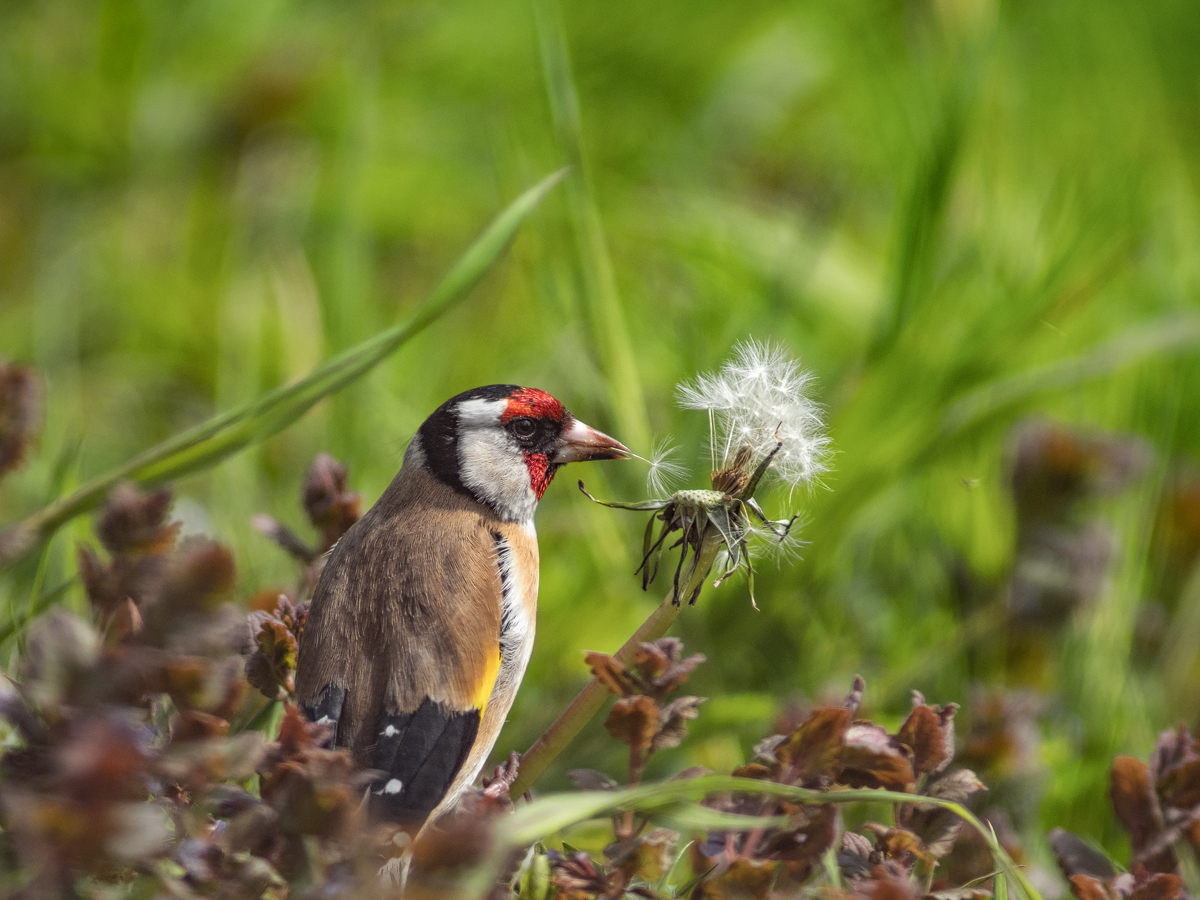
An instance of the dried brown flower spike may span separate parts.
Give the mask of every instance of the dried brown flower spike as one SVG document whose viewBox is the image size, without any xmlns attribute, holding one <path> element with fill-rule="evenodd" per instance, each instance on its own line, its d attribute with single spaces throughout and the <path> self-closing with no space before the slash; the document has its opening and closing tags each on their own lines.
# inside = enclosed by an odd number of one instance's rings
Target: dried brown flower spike
<svg viewBox="0 0 1200 900">
<path fill-rule="evenodd" d="M 41 386 L 32 368 L 12 363 L 0 363 L 0 477 L 19 467 L 25 458 L 37 432 L 41 413 Z"/>
</svg>

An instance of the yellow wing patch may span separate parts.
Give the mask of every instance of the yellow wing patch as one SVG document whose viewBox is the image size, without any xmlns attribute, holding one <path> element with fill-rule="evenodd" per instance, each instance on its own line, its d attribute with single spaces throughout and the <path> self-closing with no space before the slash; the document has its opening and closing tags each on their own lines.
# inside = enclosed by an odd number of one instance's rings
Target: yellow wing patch
<svg viewBox="0 0 1200 900">
<path fill-rule="evenodd" d="M 481 717 L 485 711 L 497 679 L 501 662 L 501 656 L 498 647 L 497 652 L 489 658 L 482 678 L 472 699 L 473 705 L 478 709 Z"/>
</svg>

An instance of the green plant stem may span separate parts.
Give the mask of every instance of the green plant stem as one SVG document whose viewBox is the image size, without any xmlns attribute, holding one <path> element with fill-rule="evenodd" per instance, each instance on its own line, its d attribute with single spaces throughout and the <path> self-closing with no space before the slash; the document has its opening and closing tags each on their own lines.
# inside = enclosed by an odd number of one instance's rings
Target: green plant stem
<svg viewBox="0 0 1200 900">
<path fill-rule="evenodd" d="M 570 61 L 567 39 L 558 0 L 535 0 L 533 8 L 553 123 L 571 173 L 565 186 L 567 206 L 576 243 L 583 299 L 609 396 L 609 407 L 622 436 L 631 446 L 648 446 L 650 435 L 643 389 L 603 225 L 594 194 L 583 149 L 581 113 Z"/>
<path fill-rule="evenodd" d="M 521 757 L 519 773 L 510 790 L 514 798 L 523 795 L 600 710 L 610 695 L 607 688 L 593 678 L 576 696 L 561 714 Z M 663 637 L 680 613 L 683 605 L 677 605 L 675 591 L 673 587 L 660 604 L 615 654 L 614 658 L 624 666 L 630 665 L 640 645 Z M 690 596 L 696 578 L 706 578 L 723 543 L 715 529 L 711 529 L 700 550 L 692 583 L 681 588 L 680 597 Z"/>
</svg>

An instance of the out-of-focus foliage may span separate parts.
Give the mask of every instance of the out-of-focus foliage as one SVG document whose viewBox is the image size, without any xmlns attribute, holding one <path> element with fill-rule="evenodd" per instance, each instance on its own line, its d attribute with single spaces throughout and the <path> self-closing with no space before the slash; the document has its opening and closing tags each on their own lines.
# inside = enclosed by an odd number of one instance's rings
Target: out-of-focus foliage
<svg viewBox="0 0 1200 900">
<path fill-rule="evenodd" d="M 515 754 L 448 816 L 415 836 L 369 817 L 363 797 L 373 773 L 357 768 L 347 750 L 328 748 L 329 730 L 287 703 L 273 741 L 254 728 L 264 711 L 288 697 L 308 606 L 281 596 L 275 613 L 252 612 L 246 620 L 228 600 L 237 581 L 227 549 L 205 538 L 176 543 L 180 524 L 168 522 L 169 491 L 147 494 L 125 485 L 112 494 L 95 526 L 108 559 L 83 546 L 79 551 L 91 622 L 60 610 L 37 620 L 12 680 L 0 681 L 0 719 L 11 734 L 0 762 L 0 886 L 28 898 L 103 894 L 111 890 L 189 897 L 399 896 L 441 898 L 526 895 L 533 869 L 543 869 L 539 900 L 551 886 L 570 899 L 674 897 L 687 883 L 703 897 L 751 896 L 764 900 L 771 889 L 796 890 L 820 875 L 836 894 L 844 879 L 855 895 L 873 895 L 883 882 L 916 900 L 930 892 L 939 860 L 952 854 L 963 823 L 956 811 L 927 801 L 962 804 L 985 786 L 966 768 L 944 774 L 954 757 L 954 705 L 933 708 L 915 693 L 912 712 L 894 735 L 856 717 L 865 688 L 860 678 L 843 705 L 817 708 L 792 730 L 757 745 L 753 762 L 736 770 L 741 790 L 719 793 L 703 788 L 702 769 L 680 774 L 696 786 L 689 870 L 679 867 L 681 836 L 629 803 L 612 816 L 613 839 L 600 860 L 568 846 L 552 851 L 506 821 L 514 809 L 508 792 L 520 764 Z M 669 698 L 705 660 L 701 654 L 684 657 L 679 639 L 667 638 L 641 645 L 631 670 L 599 652 L 586 661 L 617 698 L 604 726 L 628 751 L 628 785 L 637 787 L 651 753 L 680 746 L 703 698 Z M 840 786 L 891 790 L 895 825 L 866 824 L 874 839 L 842 829 L 832 793 Z M 592 769 L 574 772 L 582 810 L 559 820 L 535 803 L 523 808 L 523 824 L 543 840 L 590 817 L 587 790 L 614 791 L 619 783 Z M 328 523 L 328 497 L 346 498 L 343 467 L 324 455 L 312 467 L 303 500 L 314 524 Z M 755 781 L 809 792 L 803 797 L 754 792 Z M 1196 756 L 1190 748 L 1170 755 L 1168 780 Z M 994 875 L 990 864 L 977 871 L 958 869 L 974 882 Z M 841 841 L 834 872 L 819 866 Z M 1003 852 L 991 847 L 996 865 L 1012 867 Z M 248 683 L 269 701 L 248 698 Z M 683 822 L 687 807 L 665 811 Z M 643 805 L 663 792 L 652 784 Z M 988 896 L 978 888 L 963 898 Z"/>
<path fill-rule="evenodd" d="M 695 764 L 726 771 L 745 756 L 786 691 L 819 697 L 861 671 L 871 682 L 880 720 L 904 716 L 910 687 L 964 701 L 980 751 L 1004 771 L 1014 827 L 1046 865 L 1041 825 L 1063 825 L 1129 858 L 1105 791 L 1114 754 L 1148 755 L 1164 722 L 1197 719 L 1200 670 L 1200 372 L 1197 368 L 1200 199 L 1200 19 L 1189 2 L 799 2 L 452 3 L 166 4 L 18 0 L 0 5 L 0 355 L 39 372 L 46 409 L 38 443 L 8 422 L 30 422 L 31 394 L 0 400 L 0 447 L 20 446 L 28 463 L 0 484 L 0 520 L 12 522 L 162 439 L 289 380 L 404 317 L 495 210 L 544 172 L 575 161 L 568 191 L 550 201 L 480 292 L 368 377 L 282 433 L 174 486 L 182 536 L 220 536 L 239 568 L 237 601 L 296 582 L 292 564 L 250 524 L 264 510 L 298 530 L 294 496 L 308 461 L 324 450 L 345 461 L 368 506 L 396 471 L 406 439 L 441 400 L 466 387 L 497 381 L 537 384 L 627 443 L 673 433 L 703 476 L 705 420 L 674 408 L 675 384 L 717 364 L 746 335 L 782 342 L 813 370 L 832 436 L 831 473 L 804 501 L 802 560 L 757 572 L 758 614 L 735 577 L 680 617 L 686 644 L 710 659 L 688 684 L 710 699 L 683 747 L 654 754 L 647 777 Z M 543 502 L 541 607 L 535 656 L 498 751 L 525 748 L 585 678 L 582 650 L 615 648 L 650 609 L 631 576 L 640 558 L 637 529 L 558 484 Z M 84 586 L 146 577 L 145 563 L 77 562 L 82 520 L 3 577 L 4 640 L 13 648 L 38 608 L 92 610 Z M 1083 479 L 1068 518 L 1033 527 L 1022 497 L 1029 430 L 1013 430 L 1032 411 L 1079 447 L 1141 447 L 1119 481 Z M 622 766 L 599 721 L 546 779 L 561 788 L 568 768 Z M 599 496 L 637 496 L 639 470 L 587 473 Z M 111 622 L 133 621 L 112 593 Z M 762 495 L 768 515 L 794 506 Z M 1044 697 L 1021 703 L 1013 682 Z"/>
<path fill-rule="evenodd" d="M 246 617 L 230 602 L 236 581 L 233 559 L 225 546 L 197 537 L 175 545 L 180 523 L 168 523 L 169 491 L 146 495 L 127 485 L 112 495 L 95 527 L 109 559 L 81 546 L 80 567 L 90 606 L 90 623 L 61 609 L 38 620 L 3 699 L 3 715 L 12 735 L 0 765 L 0 804 L 4 826 L 4 887 L 32 897 L 75 895 L 80 877 L 119 884 L 140 880 L 168 891 L 222 892 L 223 896 L 259 896 L 264 890 L 316 879 L 306 841 L 322 846 L 320 879 L 329 878 L 324 868 L 373 871 L 366 847 L 348 840 L 364 831 L 359 807 L 366 779 L 345 752 L 320 749 L 326 735 L 290 708 L 273 743 L 257 731 L 231 732 L 231 722 L 246 715 L 247 684 L 242 675 Z M 257 774 L 257 792 L 244 789 Z"/>
<path fill-rule="evenodd" d="M 1127 871 L 1119 872 L 1112 862 L 1071 833 L 1057 828 L 1049 836 L 1061 869 L 1069 879 L 1072 893 L 1080 900 L 1125 899 L 1134 897 L 1179 900 L 1184 894 L 1183 871 L 1175 847 L 1186 847 L 1193 852 L 1200 848 L 1200 815 L 1196 814 L 1200 796 L 1200 745 L 1183 725 L 1160 734 L 1149 765 L 1134 757 L 1118 755 L 1110 772 L 1110 792 L 1114 812 L 1131 838 L 1133 854 Z"/>
</svg>

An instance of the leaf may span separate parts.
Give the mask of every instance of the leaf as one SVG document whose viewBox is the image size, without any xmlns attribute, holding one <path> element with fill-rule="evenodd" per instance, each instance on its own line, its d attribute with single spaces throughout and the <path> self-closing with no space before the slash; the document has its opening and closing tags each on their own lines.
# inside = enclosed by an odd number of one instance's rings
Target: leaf
<svg viewBox="0 0 1200 900">
<path fill-rule="evenodd" d="M 940 772 L 948 766 L 954 755 L 954 717 L 958 708 L 957 704 L 935 707 L 925 704 L 924 699 L 918 692 L 914 692 L 913 710 L 896 735 L 897 740 L 911 748 L 913 755 L 912 766 L 915 776 Z"/>
<path fill-rule="evenodd" d="M 845 831 L 842 837 L 842 852 L 859 857 L 864 861 L 868 860 L 874 848 L 872 842 L 864 836 L 852 831 Z"/>
<path fill-rule="evenodd" d="M 1179 809 L 1188 809 L 1200 804 L 1200 757 L 1185 762 L 1168 772 L 1158 780 L 1157 792 L 1164 806 Z"/>
<path fill-rule="evenodd" d="M 281 694 L 291 691 L 298 650 L 296 638 L 286 624 L 273 615 L 259 611 L 248 614 L 253 650 L 248 656 L 245 666 L 245 675 L 251 685 L 269 699 L 281 699 Z"/>
<path fill-rule="evenodd" d="M 853 831 L 845 831 L 842 836 L 841 847 L 836 857 L 838 869 L 842 877 L 849 879 L 869 878 L 873 867 L 870 857 L 874 850 L 874 846 L 870 839 Z"/>
<path fill-rule="evenodd" d="M 752 763 L 738 767 L 732 771 L 733 777 L 756 779 L 763 780 L 770 779 L 774 773 L 773 768 L 759 763 Z"/>
<path fill-rule="evenodd" d="M 99 715 L 82 722 L 72 728 L 69 740 L 58 749 L 57 758 L 58 775 L 63 785 L 64 793 L 76 799 L 87 801 L 140 801 L 147 795 L 147 772 L 151 751 L 145 742 L 147 737 L 135 725 L 112 716 Z"/>
<path fill-rule="evenodd" d="M 686 722 L 698 717 L 698 706 L 704 702 L 706 698 L 688 696 L 676 699 L 661 710 L 660 717 L 660 724 L 658 732 L 654 737 L 651 746 L 652 751 L 677 747 L 687 735 Z"/>
<path fill-rule="evenodd" d="M 1141 761 L 1129 756 L 1120 755 L 1115 758 L 1110 774 L 1110 794 L 1116 816 L 1129 833 L 1134 853 L 1140 855 L 1162 832 L 1165 826 L 1151 780 L 1149 767 Z M 1177 872 L 1179 864 L 1172 847 L 1168 845 L 1149 859 L 1142 861 L 1151 872 Z"/>
<path fill-rule="evenodd" d="M 788 824 L 776 830 L 768 843 L 768 852 L 764 856 L 778 857 L 786 862 L 789 876 L 795 881 L 801 881 L 806 878 L 828 850 L 832 848 L 837 838 L 838 822 L 837 807 L 830 805 L 804 805 L 797 808 L 788 803 L 785 807 L 789 815 Z"/>
<path fill-rule="evenodd" d="M 129 597 L 123 603 L 118 605 L 109 622 L 105 641 L 109 644 L 116 644 L 140 634 L 144 628 L 144 621 L 136 604 Z"/>
<path fill-rule="evenodd" d="M 672 658 L 668 653 L 671 645 L 665 645 L 661 647 L 656 643 L 642 643 L 636 650 L 633 664 L 640 674 L 645 680 L 650 681 L 665 672 L 672 662 Z"/>
<path fill-rule="evenodd" d="M 938 859 L 945 857 L 953 848 L 961 829 L 962 819 L 943 807 L 926 804 L 916 803 L 899 807 L 896 822 L 916 833 L 927 847 L 931 857 Z M 986 789 L 971 770 L 961 769 L 939 779 L 927 788 L 927 796 L 963 803 L 976 793 Z"/>
<path fill-rule="evenodd" d="M 1109 895 L 1100 881 L 1088 875 L 1073 875 L 1069 878 L 1072 894 L 1079 900 L 1110 900 Z"/>
<path fill-rule="evenodd" d="M 894 860 L 889 860 L 873 868 L 870 879 L 855 881 L 853 885 L 853 895 L 862 900 L 916 900 L 920 893 L 917 884 L 904 867 Z"/>
<path fill-rule="evenodd" d="M 1116 875 L 1117 870 L 1113 863 L 1102 853 L 1089 845 L 1076 835 L 1056 827 L 1048 834 L 1048 840 L 1064 875 L 1070 878 L 1077 875 L 1085 875 L 1097 879 L 1108 879 Z"/>
<path fill-rule="evenodd" d="M 702 895 L 713 900 L 765 900 L 774 880 L 777 863 L 767 860 L 739 859 L 732 860 L 727 869 L 709 878 L 702 880 L 700 886 Z"/>
<path fill-rule="evenodd" d="M 347 469 L 331 455 L 322 453 L 317 456 L 306 473 L 302 497 L 302 504 L 311 522 L 322 534 L 321 552 L 329 550 L 361 516 L 361 494 L 347 490 Z"/>
<path fill-rule="evenodd" d="M 530 848 L 531 857 L 528 868 L 521 880 L 518 894 L 519 900 L 546 900 L 549 893 L 550 864 L 546 854 L 537 852 L 536 848 Z"/>
<path fill-rule="evenodd" d="M 633 874 L 647 882 L 656 883 L 666 875 L 672 863 L 679 837 L 675 831 L 665 828 L 654 828 L 637 840 L 637 846 L 630 862 Z"/>
<path fill-rule="evenodd" d="M 893 790 L 901 790 L 914 783 L 915 778 L 907 747 L 891 738 L 882 727 L 866 723 L 854 723 L 845 731 L 841 756 L 841 771 L 837 780 L 853 787 L 872 787 Z"/>
<path fill-rule="evenodd" d="M 607 501 L 596 498 L 587 491 L 584 480 L 580 479 L 577 483 L 579 489 L 589 500 L 605 507 L 633 511 L 660 511 L 671 501 L 667 500 L 650 500 L 631 503 L 616 501 Z M 650 523 L 654 521 L 653 516 Z"/>
<path fill-rule="evenodd" d="M 21 679 L 26 695 L 35 708 L 46 709 L 64 701 L 68 692 L 77 685 L 79 679 L 93 669 L 99 654 L 99 641 L 94 631 L 82 620 L 61 609 L 37 621 L 31 631 L 25 655 L 21 662 Z"/>
<path fill-rule="evenodd" d="M 1129 900 L 1179 900 L 1184 896 L 1183 881 L 1178 875 L 1165 873 L 1154 874 L 1143 882 L 1139 875 L 1143 874 L 1144 870 L 1135 875 L 1135 887 L 1129 896 Z"/>
<path fill-rule="evenodd" d="M 620 697 L 629 696 L 633 691 L 634 687 L 633 680 L 622 665 L 612 657 L 607 654 L 596 652 L 590 652 L 585 655 L 585 660 L 595 678 L 612 693 Z"/>
<path fill-rule="evenodd" d="M 978 778 L 974 772 L 968 769 L 958 769 L 932 783 L 927 790 L 928 796 L 959 803 L 963 803 L 976 793 L 988 789 Z"/>
<path fill-rule="evenodd" d="M 936 861 L 935 857 L 929 853 L 924 843 L 919 836 L 906 829 L 886 826 L 869 822 L 862 826 L 876 836 L 876 847 L 888 858 L 898 858 L 904 863 L 904 854 L 910 854 L 929 865 L 933 865 Z"/>
<path fill-rule="evenodd" d="M 650 746 L 658 728 L 659 720 L 659 705 L 651 698 L 641 694 L 617 700 L 605 721 L 605 727 L 614 738 L 631 747 L 642 750 Z"/>
<path fill-rule="evenodd" d="M 311 723 L 304 717 L 297 706 L 287 703 L 278 737 L 280 748 L 285 757 L 293 757 L 306 750 L 323 747 L 329 737 L 329 728 L 328 724 Z"/>
<path fill-rule="evenodd" d="M 217 716 L 197 710 L 183 709 L 178 712 L 171 725 L 170 740 L 173 745 L 191 741 L 226 737 L 229 730 L 229 722 Z"/>
<path fill-rule="evenodd" d="M 289 669 L 294 667 L 296 661 L 297 649 L 295 640 L 284 624 L 273 620 L 267 620 L 258 634 L 257 641 L 259 649 L 271 660 L 272 664 L 281 669 Z"/>
<path fill-rule="evenodd" d="M 661 696 L 677 689 L 686 681 L 697 666 L 706 661 L 706 657 L 702 654 L 694 654 L 686 659 L 672 663 L 664 672 L 652 680 L 653 689 Z"/>
<path fill-rule="evenodd" d="M 865 690 L 865 681 L 861 676 L 856 675 L 852 684 L 851 690 L 843 702 L 843 706 L 850 711 L 852 716 L 857 715 L 862 703 Z"/>
<path fill-rule="evenodd" d="M 146 613 L 147 619 L 157 619 L 160 627 L 170 627 L 172 623 L 163 619 L 169 616 L 188 615 L 203 611 L 211 611 L 218 605 L 228 599 L 236 584 L 236 566 L 231 552 L 221 544 L 204 538 L 187 540 L 169 560 L 165 581 L 158 601 Z"/>
<path fill-rule="evenodd" d="M 109 471 L 92 478 L 67 497 L 61 498 L 0 533 L 0 570 L 10 566 L 67 521 L 99 503 L 117 483 L 128 479 L 143 484 L 160 484 L 208 468 L 248 446 L 258 444 L 293 423 L 319 401 L 358 380 L 465 297 L 485 275 L 527 217 L 567 172 L 561 169 L 524 192 L 504 210 L 472 244 L 409 319 L 378 334 L 326 362 L 300 381 L 273 389 L 157 445 Z"/>
<path fill-rule="evenodd" d="M 784 766 L 793 766 L 797 773 L 797 780 L 804 782 L 820 778 L 831 778 L 839 771 L 844 738 L 852 719 L 851 711 L 843 707 L 825 707 L 814 711 L 785 742 L 775 748 L 775 755 Z"/>
<path fill-rule="evenodd" d="M 155 805 L 138 802 L 113 804 L 107 811 L 107 821 L 104 830 L 105 851 L 115 860 L 127 863 L 137 863 L 148 857 L 157 856 L 164 850 L 171 835 L 171 824 L 164 809 Z"/>
<path fill-rule="evenodd" d="M 772 782 L 714 775 L 708 775 L 686 780 L 646 784 L 616 792 L 578 792 L 541 798 L 516 810 L 508 820 L 502 836 L 508 847 L 524 847 L 586 820 L 611 815 L 620 810 L 635 809 L 650 814 L 669 809 L 673 813 L 684 801 L 698 801 L 719 793 L 780 797 L 800 804 L 911 803 L 915 798 L 909 794 L 878 790 L 843 790 L 828 792 Z M 925 802 L 941 806 L 961 817 L 983 838 L 999 870 L 998 878 L 1011 879 L 1029 900 L 1040 900 L 1041 895 L 1012 861 L 992 831 L 962 805 L 928 797 Z M 707 817 L 705 827 L 729 829 L 776 828 L 781 824 L 768 817 L 730 815 L 702 807 L 691 807 L 697 814 L 702 813 Z"/>
<path fill-rule="evenodd" d="M 106 499 L 103 511 L 96 526 L 96 531 L 104 547 L 114 554 L 136 550 L 147 552 L 163 552 L 173 547 L 180 525 L 168 525 L 166 519 L 173 499 L 171 491 L 165 488 L 152 492 L 143 492 L 134 484 L 123 482 L 116 485 Z"/>
<path fill-rule="evenodd" d="M 608 887 L 608 879 L 586 852 L 569 850 L 564 843 L 564 852 L 548 851 L 547 856 L 551 862 L 553 874 L 549 880 L 550 884 L 558 888 L 557 896 L 566 900 L 582 900 L 606 892 Z"/>
</svg>

